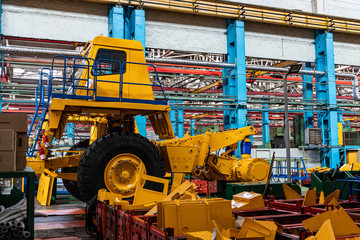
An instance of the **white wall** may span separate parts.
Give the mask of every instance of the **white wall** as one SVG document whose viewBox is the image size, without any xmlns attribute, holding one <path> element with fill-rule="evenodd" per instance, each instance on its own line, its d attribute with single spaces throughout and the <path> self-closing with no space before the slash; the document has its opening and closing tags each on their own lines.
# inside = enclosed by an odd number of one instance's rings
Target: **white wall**
<svg viewBox="0 0 360 240">
<path fill-rule="evenodd" d="M 85 42 L 97 35 L 103 34 L 107 37 L 107 12 L 108 6 L 105 4 L 100 4 L 76 0 L 54 0 L 50 1 L 44 0 L 36 0 L 32 1 L 24 0 L 2 0 L 3 11 L 1 25 L 3 35 L 37 38 L 58 40 L 75 41 L 80 41 Z"/>
</svg>

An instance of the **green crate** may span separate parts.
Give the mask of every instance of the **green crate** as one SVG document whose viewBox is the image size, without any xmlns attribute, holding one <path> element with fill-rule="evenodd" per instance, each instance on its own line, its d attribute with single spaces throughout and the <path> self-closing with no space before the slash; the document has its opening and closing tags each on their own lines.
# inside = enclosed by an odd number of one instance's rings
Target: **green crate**
<svg viewBox="0 0 360 240">
<path fill-rule="evenodd" d="M 334 178 L 330 180 L 330 176 L 332 176 L 334 172 L 333 171 L 329 171 L 327 172 L 317 172 L 311 173 L 311 186 L 312 188 L 316 188 L 317 193 L 324 191 L 324 195 L 326 196 L 330 194 L 333 190 L 334 184 L 336 180 L 341 179 L 345 179 L 348 177 L 353 177 L 356 175 L 360 175 L 360 171 L 340 171 L 335 174 Z M 336 187 L 336 189 L 340 189 L 340 191 L 344 183 L 338 183 Z M 345 198 L 347 191 L 345 191 L 344 191 L 342 195 L 338 198 L 342 199 L 346 199 Z M 345 185 L 345 190 L 348 188 Z"/>
<path fill-rule="evenodd" d="M 249 192 L 255 192 L 261 194 L 263 194 L 265 188 L 265 184 L 263 183 L 227 183 L 226 186 L 226 194 L 225 198 L 230 200 L 233 199 L 233 195 L 246 191 Z M 284 194 L 282 186 L 283 183 L 272 183 L 270 184 L 269 185 L 269 189 L 268 193 L 269 195 L 273 195 L 276 197 L 284 197 Z M 301 190 L 299 186 L 295 184 L 285 183 L 300 194 L 301 194 Z"/>
</svg>

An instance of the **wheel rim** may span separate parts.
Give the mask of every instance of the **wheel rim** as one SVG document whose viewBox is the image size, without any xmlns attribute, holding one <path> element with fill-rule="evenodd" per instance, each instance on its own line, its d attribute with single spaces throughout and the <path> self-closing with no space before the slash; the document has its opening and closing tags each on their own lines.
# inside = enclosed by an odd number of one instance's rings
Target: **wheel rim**
<svg viewBox="0 0 360 240">
<path fill-rule="evenodd" d="M 132 197 L 134 194 L 136 185 L 140 177 L 140 174 L 146 174 L 146 170 L 144 165 L 141 160 L 141 159 L 134 155 L 129 153 L 123 153 L 116 156 L 110 160 L 106 167 L 104 174 L 104 178 L 105 184 L 107 188 L 110 192 L 118 193 L 125 197 Z"/>
</svg>

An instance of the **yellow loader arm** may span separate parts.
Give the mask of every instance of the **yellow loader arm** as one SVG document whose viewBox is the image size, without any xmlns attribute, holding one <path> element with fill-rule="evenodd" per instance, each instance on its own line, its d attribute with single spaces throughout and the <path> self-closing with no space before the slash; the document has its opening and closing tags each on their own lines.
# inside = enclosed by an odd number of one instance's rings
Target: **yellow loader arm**
<svg viewBox="0 0 360 240">
<path fill-rule="evenodd" d="M 265 181 L 268 175 L 269 165 L 264 159 L 256 158 L 251 158 L 250 154 L 251 148 L 251 143 L 249 139 L 249 135 L 254 135 L 258 131 L 253 127 L 250 126 L 242 128 L 215 133 L 208 131 L 204 134 L 196 136 L 187 135 L 183 138 L 177 139 L 166 140 L 156 143 L 157 147 L 159 148 L 164 159 L 165 167 L 167 172 L 176 173 L 191 173 L 199 178 L 207 180 L 215 180 L 215 179 L 231 181 Z M 242 151 L 242 158 L 240 159 L 230 156 L 229 153 L 237 149 L 239 141 L 242 141 L 245 146 Z M 220 156 L 211 153 L 224 148 L 229 148 Z"/>
</svg>

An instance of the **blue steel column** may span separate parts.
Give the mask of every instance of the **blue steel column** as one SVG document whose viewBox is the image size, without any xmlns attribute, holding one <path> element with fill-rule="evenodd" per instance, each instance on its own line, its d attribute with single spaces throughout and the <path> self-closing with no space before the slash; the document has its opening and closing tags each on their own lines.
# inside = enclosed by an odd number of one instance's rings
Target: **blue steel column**
<svg viewBox="0 0 360 240">
<path fill-rule="evenodd" d="M 134 39 L 141 42 L 143 46 L 144 50 L 144 55 L 145 53 L 145 11 L 141 9 L 135 9 L 131 11 L 130 20 L 130 33 L 131 39 Z M 142 136 L 146 137 L 146 117 L 144 116 L 136 116 L 135 118 L 138 128 L 139 132 Z"/>
<path fill-rule="evenodd" d="M 302 77 L 302 86 L 303 98 L 304 102 L 312 102 L 313 96 L 313 91 L 312 86 L 313 88 L 312 79 L 312 75 L 303 74 Z M 304 111 L 304 128 L 313 128 L 313 121 L 314 115 L 313 117 L 313 112 L 309 112 L 314 108 L 311 106 L 304 106 L 304 109 L 308 111 Z M 311 70 L 311 63 L 305 63 L 302 69 L 309 70 Z"/>
<path fill-rule="evenodd" d="M 145 51 L 145 14 L 144 10 L 131 8 L 126 6 L 124 7 L 115 7 L 115 6 L 110 9 L 109 13 L 108 22 L 108 27 L 109 37 L 113 37 L 125 39 L 134 39 L 142 43 Z M 136 116 L 135 118 L 139 132 L 142 136 L 146 137 L 146 117 L 142 116 Z"/>
<path fill-rule="evenodd" d="M 235 96 L 235 109 L 227 110 L 224 111 L 224 129 L 239 128 L 247 126 L 247 121 L 246 116 L 247 112 L 246 103 L 247 105 L 246 82 L 246 73 L 245 50 L 245 37 L 244 22 L 240 21 L 236 21 L 232 24 L 230 24 L 227 30 L 227 40 L 228 62 L 232 63 L 236 63 L 236 67 L 233 69 L 229 69 L 225 73 L 229 78 L 224 79 L 223 88 L 224 95 L 228 95 Z"/>
<path fill-rule="evenodd" d="M 263 148 L 270 148 L 270 127 L 269 112 L 267 111 L 262 111 L 262 134 L 263 144 Z M 264 109 L 268 109 L 268 104 L 263 104 L 262 108 Z"/>
<path fill-rule="evenodd" d="M 321 83 L 316 85 L 316 98 L 319 100 L 326 100 L 326 112 L 318 113 L 318 125 L 322 130 L 323 144 L 329 146 L 329 149 L 323 149 L 321 154 L 322 164 L 334 169 L 340 162 L 339 156 L 338 131 L 337 120 L 338 122 L 338 115 L 336 95 L 335 70 L 334 59 L 333 36 L 334 34 L 316 30 L 315 35 L 316 70 L 323 71 L 327 73 L 321 76 L 316 76 L 316 83 Z"/>
<path fill-rule="evenodd" d="M 181 100 L 177 100 L 178 105 L 177 112 L 177 134 L 179 138 L 185 137 L 184 136 L 184 119 L 183 112 L 184 114 L 183 107 L 182 105 L 179 105 L 183 103 L 183 101 Z"/>
<path fill-rule="evenodd" d="M 169 116 L 171 123 L 175 136 L 177 135 L 176 132 L 177 129 L 176 124 L 176 114 L 175 105 L 174 107 L 175 100 L 169 100 L 169 104 L 171 108 L 171 111 L 169 112 Z"/>
<path fill-rule="evenodd" d="M 124 39 L 125 38 L 124 34 L 125 34 L 124 20 L 125 22 L 124 15 L 124 8 L 120 7 L 115 7 L 115 6 L 110 8 L 108 19 L 108 36 L 111 37 Z"/>
<path fill-rule="evenodd" d="M 195 135 L 195 119 L 191 118 L 190 121 L 190 135 L 193 136 Z"/>
<path fill-rule="evenodd" d="M 241 128 L 247 126 L 247 118 L 246 120 L 247 111 L 246 74 L 245 49 L 245 37 L 244 22 L 236 20 L 236 21 L 228 25 L 228 28 L 226 32 L 227 36 L 227 42 L 228 62 L 232 63 L 236 63 L 236 67 L 232 69 L 224 69 L 224 75 L 229 76 L 223 80 L 223 91 L 224 95 L 235 96 L 235 104 L 231 106 L 233 108 L 224 110 L 224 129 Z M 241 157 L 240 151 L 236 151 L 235 154 L 236 157 Z M 239 150 L 240 148 L 240 142 L 239 144 Z"/>
<path fill-rule="evenodd" d="M 67 138 L 71 138 L 72 140 L 72 145 L 75 144 L 75 123 L 67 123 Z"/>
</svg>

